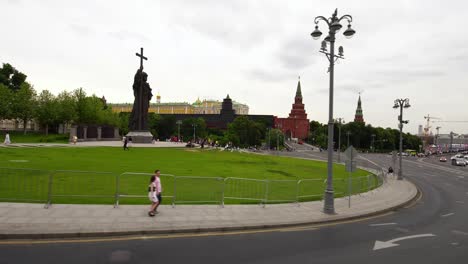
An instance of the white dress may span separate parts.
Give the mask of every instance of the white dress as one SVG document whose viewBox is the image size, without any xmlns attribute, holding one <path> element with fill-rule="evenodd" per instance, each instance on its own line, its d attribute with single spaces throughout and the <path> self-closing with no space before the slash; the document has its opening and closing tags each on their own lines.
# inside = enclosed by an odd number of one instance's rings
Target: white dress
<svg viewBox="0 0 468 264">
<path fill-rule="evenodd" d="M 4 144 L 10 144 L 11 143 L 9 134 L 8 133 L 5 135 L 5 139 Z"/>
</svg>

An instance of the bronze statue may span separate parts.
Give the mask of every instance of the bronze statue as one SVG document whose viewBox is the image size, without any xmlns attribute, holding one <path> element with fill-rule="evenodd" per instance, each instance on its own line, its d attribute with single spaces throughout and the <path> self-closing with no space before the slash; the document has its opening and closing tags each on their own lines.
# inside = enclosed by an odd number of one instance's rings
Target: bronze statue
<svg viewBox="0 0 468 264">
<path fill-rule="evenodd" d="M 147 82 L 148 75 L 140 69 L 136 73 L 134 79 L 133 87 L 134 95 L 135 99 L 134 100 L 133 107 L 129 122 L 129 127 L 130 131 L 139 131 L 148 130 L 148 112 L 150 101 L 152 97 L 152 90 Z"/>
<path fill-rule="evenodd" d="M 147 58 L 143 56 L 143 48 L 141 48 L 141 53 L 136 53 L 136 56 L 140 57 L 140 67 L 135 74 L 133 86 L 134 96 L 135 97 L 132 111 L 129 122 L 129 131 L 148 131 L 148 110 L 151 98 L 152 98 L 152 90 L 147 82 L 148 75 L 143 70 L 143 60 L 147 60 Z"/>
</svg>

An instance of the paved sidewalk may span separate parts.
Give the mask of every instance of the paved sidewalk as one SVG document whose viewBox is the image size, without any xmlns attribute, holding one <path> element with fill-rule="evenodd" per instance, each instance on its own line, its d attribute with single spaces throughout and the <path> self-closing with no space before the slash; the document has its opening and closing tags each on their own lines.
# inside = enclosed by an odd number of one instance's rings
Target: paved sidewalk
<svg viewBox="0 0 468 264">
<path fill-rule="evenodd" d="M 320 223 L 362 217 L 387 211 L 405 205 L 417 197 L 417 188 L 411 183 L 405 180 L 401 181 L 390 179 L 383 186 L 372 191 L 351 197 L 351 208 L 348 208 L 348 198 L 335 199 L 336 215 L 327 215 L 321 212 L 323 205 L 323 201 L 307 202 L 298 204 L 286 204 L 268 205 L 264 208 L 257 205 L 228 205 L 223 208 L 217 205 L 178 205 L 174 208 L 168 205 L 159 206 L 160 214 L 150 218 L 147 214 L 150 205 L 124 205 L 114 209 L 112 205 L 63 205 L 55 204 L 45 210 L 43 204 L 0 203 L 0 239 L 33 238 L 95 237 L 117 235 L 158 234 L 180 232 L 195 232 L 236 230 L 271 227 L 279 227 L 310 223 Z"/>
</svg>

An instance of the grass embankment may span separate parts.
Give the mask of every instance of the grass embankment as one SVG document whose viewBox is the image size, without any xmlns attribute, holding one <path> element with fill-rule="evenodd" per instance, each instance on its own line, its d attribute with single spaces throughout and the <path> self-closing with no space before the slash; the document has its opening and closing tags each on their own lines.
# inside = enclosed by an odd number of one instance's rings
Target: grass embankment
<svg viewBox="0 0 468 264">
<path fill-rule="evenodd" d="M 10 138 L 11 143 L 68 143 L 69 139 L 69 134 L 49 134 L 46 136 L 43 132 L 29 131 L 25 134 L 21 131 L 8 131 Z M 2 131 L 0 134 L 0 143 L 4 143 L 6 131 Z"/>
<path fill-rule="evenodd" d="M 326 163 L 322 162 L 291 158 L 212 150 L 159 148 L 132 148 L 128 151 L 113 147 L 74 147 L 48 148 L 0 148 L 0 167 L 37 169 L 40 171 L 0 169 L 0 202 L 10 198 L 43 201 L 47 199 L 50 171 L 56 171 L 52 178 L 52 203 L 112 203 L 117 189 L 121 194 L 146 196 L 149 175 L 129 174 L 121 175 L 125 172 L 150 173 L 159 168 L 162 174 L 170 174 L 179 176 L 202 177 L 209 177 L 208 179 L 194 178 L 177 178 L 176 185 L 172 176 L 162 176 L 164 196 L 172 196 L 176 193 L 176 201 L 200 203 L 219 201 L 224 188 L 224 197 L 247 197 L 259 200 L 244 200 L 226 199 L 226 203 L 235 203 L 258 202 L 267 195 L 269 200 L 294 200 L 297 194 L 304 197 L 300 200 L 312 200 L 321 198 L 327 173 Z M 336 196 L 343 195 L 347 189 L 345 185 L 348 174 L 342 165 L 334 165 L 334 186 Z M 367 190 L 367 179 L 353 180 L 353 192 Z M 142 204 L 148 203 L 147 198 L 135 198 L 121 197 L 121 203 Z M 243 181 L 231 179 L 224 181 L 228 177 L 271 181 L 267 189 L 264 181 Z M 353 178 L 368 175 L 367 171 L 359 170 L 353 174 Z M 167 197 L 163 203 L 169 204 L 172 198 Z M 305 179 L 296 189 L 297 180 Z M 107 196 L 86 198 L 78 195 L 95 196 Z M 375 178 L 371 176 L 372 184 L 375 184 Z M 95 171 L 85 173 L 77 171 Z M 110 172 L 105 174 L 96 172 Z M 68 170 L 62 172 L 56 170 Z"/>
</svg>

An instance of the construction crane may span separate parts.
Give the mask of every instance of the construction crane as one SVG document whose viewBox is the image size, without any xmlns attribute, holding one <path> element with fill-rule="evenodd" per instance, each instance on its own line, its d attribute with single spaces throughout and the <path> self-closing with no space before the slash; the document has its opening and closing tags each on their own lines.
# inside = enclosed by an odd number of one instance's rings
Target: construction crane
<svg viewBox="0 0 468 264">
<path fill-rule="evenodd" d="M 431 120 L 434 119 L 441 119 L 441 118 L 430 116 L 430 114 L 426 115 L 428 116 L 424 116 L 424 119 L 426 119 L 427 123 L 426 122 L 426 127 L 424 129 L 424 136 L 429 136 L 430 134 L 430 130 L 431 126 L 430 124 Z M 436 122 L 434 121 L 432 121 L 432 122 Z"/>
</svg>

